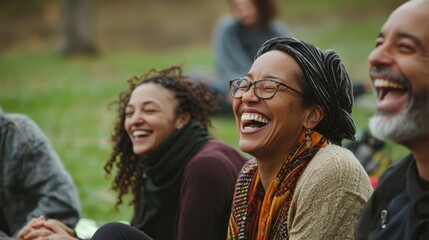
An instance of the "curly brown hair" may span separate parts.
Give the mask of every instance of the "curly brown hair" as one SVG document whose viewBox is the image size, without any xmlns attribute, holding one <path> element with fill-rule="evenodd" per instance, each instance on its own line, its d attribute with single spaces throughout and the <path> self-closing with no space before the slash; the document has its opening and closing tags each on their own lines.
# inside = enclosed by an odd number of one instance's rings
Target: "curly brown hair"
<svg viewBox="0 0 429 240">
<path fill-rule="evenodd" d="M 133 151 L 133 147 L 132 142 L 127 133 L 124 126 L 125 118 L 125 110 L 130 98 L 131 94 L 135 88 L 143 84 L 152 83 L 157 84 L 173 92 L 178 103 L 176 111 L 177 115 L 188 112 L 191 116 L 191 119 L 201 122 L 207 131 L 211 126 L 210 114 L 218 109 L 215 96 L 205 83 L 194 83 L 190 81 L 188 77 L 184 75 L 181 66 L 172 66 L 163 70 L 152 69 L 147 73 L 141 76 L 135 76 L 127 80 L 128 84 L 128 90 L 121 92 L 117 101 L 112 104 L 118 104 L 118 110 L 113 132 L 111 136 L 111 140 L 113 144 L 113 150 L 109 158 L 104 167 L 107 176 L 111 175 L 113 168 L 117 167 L 117 172 L 111 187 L 113 190 L 118 192 L 115 207 L 117 208 L 123 201 L 123 197 L 131 192 L 132 196 L 131 205 L 138 206 L 139 194 L 142 183 L 142 171 L 139 165 L 138 157 Z"/>
</svg>

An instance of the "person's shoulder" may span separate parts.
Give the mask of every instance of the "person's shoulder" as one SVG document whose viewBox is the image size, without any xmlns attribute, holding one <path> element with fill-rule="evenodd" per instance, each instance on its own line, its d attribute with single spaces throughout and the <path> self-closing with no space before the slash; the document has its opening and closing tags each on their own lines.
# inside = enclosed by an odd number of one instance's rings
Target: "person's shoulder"
<svg viewBox="0 0 429 240">
<path fill-rule="evenodd" d="M 342 194 L 346 193 L 350 197 L 357 197 L 361 199 L 368 199 L 373 190 L 368 176 L 363 168 L 351 152 L 344 148 L 339 146 L 331 144 L 321 149 L 320 149 L 310 162 L 299 180 L 297 184 L 297 192 L 304 192 L 312 196 L 320 194 Z"/>
<path fill-rule="evenodd" d="M 236 23 L 237 22 L 233 15 L 229 14 L 224 14 L 226 15 L 222 15 L 217 21 L 217 24 L 220 25 L 231 25 Z"/>
<path fill-rule="evenodd" d="M 34 156 L 42 152 L 45 147 L 49 145 L 49 141 L 46 135 L 42 131 L 35 121 L 25 114 L 15 113 L 7 113 L 2 115 L 0 127 L 0 145 L 0 151 L 4 152 L 9 157 L 14 156 L 13 159 L 29 161 L 30 159 L 29 155 Z M 32 157 L 31 157 L 31 159 L 37 159 Z"/>
<path fill-rule="evenodd" d="M 384 171 L 380 177 L 378 186 L 384 186 L 384 182 L 390 182 L 390 178 L 392 177 L 396 179 L 399 179 L 405 176 L 409 165 L 410 164 L 414 161 L 414 158 L 412 154 L 408 154 L 408 155 L 392 164 Z"/>
<path fill-rule="evenodd" d="M 43 137 L 44 139 L 44 134 L 42 134 L 40 127 L 37 125 L 35 121 L 26 115 L 25 114 L 17 113 L 7 113 L 3 115 L 3 120 L 2 127 L 8 129 L 8 131 L 12 131 L 16 134 L 26 138 L 28 141 L 28 138 L 36 138 Z"/>
<path fill-rule="evenodd" d="M 367 175 L 364 169 L 360 163 L 353 154 L 352 152 L 345 148 L 334 144 L 329 144 L 329 145 L 319 150 L 307 167 L 310 172 L 314 172 L 318 178 L 323 179 L 327 181 L 339 183 L 349 183 L 355 181 L 365 181 L 370 185 L 369 177 Z"/>
<path fill-rule="evenodd" d="M 184 178 L 188 181 L 198 181 L 218 186 L 226 183 L 230 184 L 230 183 L 234 184 L 238 174 L 245 163 L 247 159 L 241 155 L 232 147 L 216 139 L 210 139 L 189 161 L 184 170 Z"/>
<path fill-rule="evenodd" d="M 387 173 L 395 171 L 402 170 L 408 167 L 409 164 L 413 161 L 414 161 L 414 158 L 412 154 L 408 154 L 408 155 L 390 165 L 386 170 L 386 174 Z"/>
<path fill-rule="evenodd" d="M 361 168 L 361 165 L 355 156 L 351 151 L 344 147 L 333 144 L 329 144 L 325 147 L 320 149 L 312 161 L 313 161 L 319 164 L 328 165 L 329 167 L 340 168 L 349 166 L 354 167 L 360 166 Z"/>
<path fill-rule="evenodd" d="M 271 24 L 271 28 L 279 35 L 284 36 L 293 36 L 292 31 L 289 25 L 282 21 L 278 20 L 274 20 Z"/>
<path fill-rule="evenodd" d="M 237 21 L 231 14 L 227 14 L 220 17 L 217 21 L 215 25 L 215 30 L 218 31 L 222 30 L 224 31 L 235 28 L 236 24 L 237 26 Z"/>
<path fill-rule="evenodd" d="M 214 138 L 209 140 L 205 143 L 197 154 L 197 155 L 204 156 L 213 156 L 219 158 L 227 158 L 239 156 L 243 157 L 239 151 L 233 147 L 226 143 L 218 139 Z"/>
<path fill-rule="evenodd" d="M 6 113 L 2 115 L 6 122 L 12 123 L 16 125 L 22 126 L 27 125 L 35 125 L 35 122 L 30 118 L 27 115 L 19 113 Z"/>
<path fill-rule="evenodd" d="M 248 160 L 240 152 L 231 146 L 217 139 L 214 138 L 207 141 L 188 163 L 188 167 L 196 168 L 205 167 L 222 167 L 236 165 L 242 165 Z"/>
</svg>

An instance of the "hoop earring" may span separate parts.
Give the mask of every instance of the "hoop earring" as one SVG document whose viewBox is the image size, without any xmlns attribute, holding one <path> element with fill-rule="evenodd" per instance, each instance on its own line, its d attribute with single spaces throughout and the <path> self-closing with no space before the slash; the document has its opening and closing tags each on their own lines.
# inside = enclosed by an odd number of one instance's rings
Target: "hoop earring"
<svg viewBox="0 0 429 240">
<path fill-rule="evenodd" d="M 304 138 L 306 146 L 306 148 L 311 148 L 311 142 L 312 140 L 311 135 L 312 131 L 310 129 L 306 129 L 305 137 Z"/>
</svg>

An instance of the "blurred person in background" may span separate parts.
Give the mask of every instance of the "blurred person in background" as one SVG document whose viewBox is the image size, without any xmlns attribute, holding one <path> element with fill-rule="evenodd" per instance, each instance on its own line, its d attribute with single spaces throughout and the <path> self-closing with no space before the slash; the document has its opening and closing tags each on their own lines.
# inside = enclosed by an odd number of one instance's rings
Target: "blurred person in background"
<svg viewBox="0 0 429 240">
<path fill-rule="evenodd" d="M 80 213 L 80 204 L 76 187 L 71 177 L 65 168 L 60 158 L 52 147 L 47 137 L 33 120 L 23 114 L 13 113 L 4 113 L 0 107 L 0 239 L 15 239 L 20 229 L 32 219 L 41 216 L 48 219 L 52 218 L 60 220 L 69 227 L 74 228 L 79 219 Z"/>
<path fill-rule="evenodd" d="M 369 130 L 365 129 L 358 140 L 352 141 L 346 145 L 346 148 L 353 152 L 355 156 L 360 162 L 369 176 L 374 189 L 377 186 L 379 178 L 383 172 L 387 169 L 393 161 L 390 153 L 391 149 L 388 149 L 385 141 L 380 140 L 376 138 L 370 134 Z"/>
<path fill-rule="evenodd" d="M 393 11 L 383 26 L 376 40 L 375 48 L 369 55 L 368 60 L 370 68 L 370 74 L 377 96 L 376 112 L 368 122 L 373 135 L 383 140 L 389 140 L 407 147 L 412 153 L 387 169 L 380 178 L 379 183 L 364 209 L 357 225 L 356 239 L 411 239 L 416 240 L 429 239 L 429 123 L 429 28 L 425 23 L 429 23 L 429 0 L 412 0 L 405 3 Z"/>
<path fill-rule="evenodd" d="M 230 82 L 230 93 L 233 98 L 233 110 L 240 136 L 239 146 L 241 150 L 253 156 L 244 166 L 237 181 L 228 231 L 227 239 L 353 239 L 354 227 L 358 215 L 372 192 L 369 178 L 362 166 L 352 153 L 340 145 L 343 139 L 354 139 L 355 125 L 351 117 L 353 104 L 352 85 L 348 75 L 337 54 L 331 50 L 323 51 L 309 44 L 294 38 L 280 37 L 269 40 L 261 47 L 253 64 L 247 74 Z"/>
<path fill-rule="evenodd" d="M 245 74 L 251 66 L 258 49 L 267 40 L 279 36 L 288 36 L 291 34 L 288 26 L 284 23 L 276 19 L 277 7 L 274 0 L 228 0 L 233 13 L 221 17 L 216 24 L 213 34 L 213 50 L 215 65 L 215 78 L 210 84 L 218 94 L 219 99 L 220 111 L 222 113 L 232 114 L 231 101 L 229 94 L 229 80 Z"/>
<path fill-rule="evenodd" d="M 115 166 L 117 171 L 112 187 L 118 192 L 117 205 L 121 204 L 125 195 L 131 193 L 134 212 L 130 226 L 122 223 L 107 223 L 97 230 L 92 239 L 150 239 L 148 235 L 155 240 L 172 239 L 186 240 L 209 239 L 225 239 L 235 182 L 241 168 L 247 160 L 238 151 L 213 137 L 208 132 L 211 122 L 208 114 L 217 108 L 214 97 L 205 84 L 194 84 L 183 75 L 181 67 L 173 67 L 160 71 L 153 70 L 141 77 L 136 77 L 129 80 L 129 89 L 121 93 L 118 101 L 119 105 L 117 119 L 112 136 L 113 151 L 104 169 L 110 174 Z M 36 238 L 38 234 L 62 234 L 71 238 L 73 230 L 61 227 L 57 222 L 55 232 L 49 233 L 53 228 L 51 221 L 43 225 L 34 225 L 20 235 L 28 239 Z"/>
</svg>

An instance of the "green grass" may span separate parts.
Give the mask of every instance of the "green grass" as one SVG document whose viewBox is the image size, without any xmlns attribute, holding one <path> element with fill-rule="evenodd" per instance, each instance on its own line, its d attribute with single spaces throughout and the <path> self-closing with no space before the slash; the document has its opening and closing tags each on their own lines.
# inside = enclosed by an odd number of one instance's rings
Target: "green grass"
<svg viewBox="0 0 429 240">
<path fill-rule="evenodd" d="M 135 51 L 107 52 L 100 56 L 93 58 L 79 58 L 69 59 L 61 57 L 51 49 L 40 51 L 32 52 L 27 49 L 13 51 L 0 58 L 0 104 L 4 111 L 25 113 L 34 119 L 46 133 L 74 179 L 79 190 L 83 212 L 83 217 L 94 219 L 98 221 L 130 220 L 131 210 L 126 203 L 122 205 L 118 214 L 113 208 L 115 201 L 115 193 L 109 190 L 112 178 L 106 179 L 104 175 L 103 165 L 109 156 L 111 147 L 109 140 L 115 114 L 115 107 L 108 107 L 109 103 L 116 100 L 118 93 L 127 86 L 125 81 L 131 76 L 141 74 L 152 68 L 161 68 L 186 61 L 185 67 L 198 66 L 202 64 L 206 66 L 211 64 L 210 52 L 205 49 L 192 48 L 162 53 L 155 53 Z M 238 143 L 235 124 L 232 118 L 220 117 L 213 119 L 213 135 L 236 147 Z"/>
<path fill-rule="evenodd" d="M 110 153 L 111 147 L 109 140 L 116 108 L 109 108 L 108 104 L 116 99 L 119 92 L 126 87 L 125 80 L 132 76 L 141 74 L 152 68 L 161 68 L 184 62 L 186 71 L 202 67 L 210 72 L 213 68 L 212 54 L 207 42 L 199 45 L 154 52 L 135 48 L 116 50 L 107 48 L 99 57 L 89 58 L 63 58 L 53 48 L 47 47 L 37 50 L 32 50 L 24 45 L 19 45 L 0 56 L 0 105 L 5 111 L 25 113 L 34 119 L 46 133 L 76 182 L 82 203 L 83 217 L 94 219 L 98 221 L 129 220 L 131 215 L 131 208 L 125 203 L 118 213 L 114 211 L 115 193 L 110 190 L 111 178 L 105 179 L 103 166 Z M 334 14 L 330 14 L 327 20 L 310 23 L 304 21 L 306 14 L 313 15 L 320 6 L 324 12 L 332 8 L 336 11 L 343 9 L 349 11 L 350 6 L 345 6 L 343 1 L 332 0 L 325 2 L 304 0 L 300 6 L 290 6 L 290 18 L 296 25 L 295 31 L 298 37 L 313 43 L 323 49 L 332 48 L 337 50 L 354 81 L 364 81 L 368 79 L 366 59 L 374 44 L 375 37 L 385 18 L 385 14 L 367 16 L 346 21 L 335 18 Z M 213 118 L 214 127 L 212 134 L 233 146 L 238 147 L 238 138 L 234 120 L 226 117 Z M 368 105 L 358 101 L 353 116 L 359 129 L 365 129 L 372 110 L 363 105 Z M 395 160 L 404 155 L 407 151 L 399 146 L 389 145 L 390 153 Z M 373 4 L 368 0 L 360 4 L 358 0 L 352 5 L 358 9 L 363 9 L 364 4 Z M 371 96 L 367 96 L 368 101 L 372 101 Z"/>
<path fill-rule="evenodd" d="M 132 52 L 106 52 L 101 56 L 93 58 L 79 58 L 69 59 L 61 57 L 53 50 L 30 52 L 25 49 L 15 51 L 0 58 L 0 104 L 4 111 L 25 113 L 34 119 L 46 133 L 72 175 L 78 187 L 83 209 L 83 216 L 100 221 L 119 220 L 130 220 L 130 209 L 126 203 L 119 213 L 114 212 L 115 193 L 109 190 L 111 179 L 105 179 L 103 166 L 110 153 L 111 146 L 109 141 L 115 114 L 115 107 L 108 108 L 109 103 L 116 100 L 118 93 L 127 86 L 125 81 L 131 76 L 141 74 L 152 68 L 161 68 L 186 61 L 185 67 L 202 64 L 208 65 L 211 59 L 206 49 L 183 49 L 166 53 Z M 223 135 L 226 142 L 237 145 L 235 125 L 231 118 L 216 118 L 214 122 L 213 135 L 218 136 Z M 187 59 L 182 57 L 187 55 L 191 56 Z"/>
</svg>

